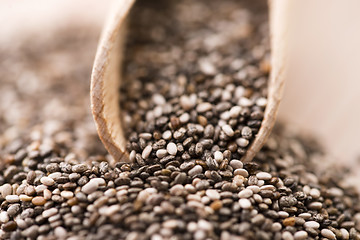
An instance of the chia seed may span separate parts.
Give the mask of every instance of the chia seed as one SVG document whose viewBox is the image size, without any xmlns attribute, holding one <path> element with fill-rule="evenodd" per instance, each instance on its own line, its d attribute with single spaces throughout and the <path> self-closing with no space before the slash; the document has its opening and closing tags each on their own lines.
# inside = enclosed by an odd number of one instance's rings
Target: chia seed
<svg viewBox="0 0 360 240">
<path fill-rule="evenodd" d="M 134 55 L 127 55 L 125 74 L 129 90 L 123 97 L 124 122 L 128 128 L 128 149 L 133 163 L 119 163 L 106 154 L 97 138 L 84 106 L 76 104 L 77 100 L 83 103 L 87 98 L 76 84 L 86 83 L 87 75 L 79 72 L 85 61 L 77 61 L 74 75 L 60 77 L 66 84 L 66 98 L 72 103 L 62 110 L 63 101 L 50 110 L 66 122 L 46 119 L 49 110 L 37 111 L 42 104 L 35 104 L 31 117 L 45 121 L 15 138 L 13 128 L 0 134 L 0 202 L 0 239 L 156 239 L 322 239 L 359 239 L 360 213 L 359 196 L 354 189 L 343 184 L 349 174 L 341 168 L 322 166 L 327 157 L 313 140 L 294 133 L 279 125 L 252 163 L 243 163 L 240 159 L 257 133 L 265 105 L 267 73 L 258 67 L 268 62 L 266 7 L 251 1 L 219 0 L 183 1 L 137 1 L 129 27 L 128 51 L 139 51 Z M 71 53 L 87 42 L 88 38 L 79 38 L 77 44 L 67 44 L 72 40 L 66 37 L 55 49 L 72 46 Z M 48 79 L 41 87 L 51 94 L 59 87 L 59 71 L 56 71 L 54 83 Z M 3 130 L 3 122 L 18 115 L 14 107 L 5 107 L 12 113 L 0 118 L 0 129 Z M 40 45 L 48 62 L 55 58 L 48 56 L 52 48 Z M 3 90 L 0 112 L 6 101 L 8 92 Z M 18 81 L 11 102 L 20 91 Z M 46 77 L 52 74 L 46 67 Z M 39 111 L 47 114 L 36 117 Z M 33 51 L 22 53 L 33 56 Z M 82 81 L 73 81 L 78 75 Z M 138 24 L 144 27 L 132 28 Z"/>
</svg>

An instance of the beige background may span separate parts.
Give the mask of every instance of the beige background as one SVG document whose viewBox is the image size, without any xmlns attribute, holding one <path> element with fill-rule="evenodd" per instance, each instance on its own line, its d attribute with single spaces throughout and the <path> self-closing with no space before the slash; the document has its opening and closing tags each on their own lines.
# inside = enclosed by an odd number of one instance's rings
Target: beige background
<svg viewBox="0 0 360 240">
<path fill-rule="evenodd" d="M 332 154 L 345 163 L 353 164 L 360 152 L 360 142 L 358 138 L 360 134 L 360 70 L 360 37 L 359 30 L 360 16 L 357 12 L 360 8 L 360 0 L 303 0 L 301 1 L 291 1 L 293 5 L 290 14 L 293 18 L 290 22 L 291 45 L 292 53 L 290 74 L 286 86 L 284 99 L 281 106 L 280 119 L 284 119 L 293 125 L 319 136 Z M 65 28 L 74 25 L 92 26 L 100 31 L 106 12 L 111 1 L 81 0 L 76 1 L 72 0 L 30 0 L 1 0 L 0 5 L 0 43 L 1 47 L 16 45 L 20 43 L 25 36 L 32 36 L 32 40 L 43 39 L 55 32 L 54 29 Z"/>
<path fill-rule="evenodd" d="M 348 0 L 344 1 L 338 0 L 303 0 L 301 1 L 292 1 L 290 28 L 289 30 L 291 51 L 290 63 L 291 67 L 285 91 L 285 95 L 281 106 L 280 117 L 308 132 L 317 134 L 337 160 L 352 165 L 360 156 L 360 70 L 360 16 L 357 12 L 360 8 L 360 0 Z"/>
</svg>

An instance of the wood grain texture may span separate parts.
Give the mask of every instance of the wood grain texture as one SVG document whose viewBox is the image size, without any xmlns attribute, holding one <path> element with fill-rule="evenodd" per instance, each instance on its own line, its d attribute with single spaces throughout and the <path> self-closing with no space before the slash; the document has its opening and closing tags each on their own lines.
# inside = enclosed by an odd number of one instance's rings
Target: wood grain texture
<svg viewBox="0 0 360 240">
<path fill-rule="evenodd" d="M 110 15 L 103 31 L 96 55 L 91 80 L 91 106 L 97 129 L 99 136 L 109 153 L 113 156 L 116 161 L 129 161 L 128 155 L 125 150 L 126 140 L 124 135 L 120 116 L 119 101 L 119 88 L 121 80 L 120 68 L 122 60 L 122 55 L 126 25 L 126 18 L 135 0 L 124 0 L 117 1 L 113 7 L 113 11 Z"/>
<path fill-rule="evenodd" d="M 120 69 L 122 57 L 122 47 L 125 36 L 125 25 L 126 17 L 132 6 L 135 0 L 122 0 L 114 9 L 114 13 L 110 15 L 109 20 L 105 26 L 101 40 L 98 49 L 93 69 L 91 87 L 92 112 L 94 117 L 99 135 L 106 148 L 116 161 L 129 161 L 128 154 L 125 149 L 126 141 L 120 116 L 119 95 L 119 85 L 121 81 Z M 283 91 L 284 83 L 284 65 L 285 61 L 284 54 L 284 49 L 285 43 L 284 34 L 285 30 L 287 1 L 274 0 L 269 3 L 271 34 L 271 46 L 272 50 L 271 69 L 268 96 L 268 104 L 265 110 L 264 119 L 258 134 L 242 160 L 247 161 L 251 161 L 255 155 L 263 146 L 273 127 Z"/>
<path fill-rule="evenodd" d="M 285 81 L 286 59 L 287 33 L 286 35 L 287 27 L 287 15 L 289 7 L 289 1 L 277 0 L 269 1 L 269 18 L 270 24 L 271 58 L 271 68 L 268 93 L 268 101 L 261 126 L 257 135 L 242 160 L 245 161 L 251 161 L 260 150 L 267 140 L 275 123 L 281 99 L 282 99 Z"/>
</svg>

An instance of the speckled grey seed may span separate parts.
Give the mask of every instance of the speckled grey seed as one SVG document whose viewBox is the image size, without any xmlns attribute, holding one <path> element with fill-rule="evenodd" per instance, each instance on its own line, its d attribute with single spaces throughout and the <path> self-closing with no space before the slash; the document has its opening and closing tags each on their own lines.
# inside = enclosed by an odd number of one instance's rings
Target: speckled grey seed
<svg viewBox="0 0 360 240">
<path fill-rule="evenodd" d="M 200 165 L 197 165 L 195 166 L 188 172 L 189 176 L 194 176 L 198 174 L 202 173 L 203 169 Z"/>
</svg>

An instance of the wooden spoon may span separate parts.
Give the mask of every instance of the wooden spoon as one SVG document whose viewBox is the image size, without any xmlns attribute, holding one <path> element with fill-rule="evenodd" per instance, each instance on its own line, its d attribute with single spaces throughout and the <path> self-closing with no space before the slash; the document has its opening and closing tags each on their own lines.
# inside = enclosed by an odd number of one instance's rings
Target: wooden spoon
<svg viewBox="0 0 360 240">
<path fill-rule="evenodd" d="M 270 134 L 275 122 L 281 99 L 282 99 L 285 81 L 286 59 L 286 48 L 287 44 L 286 27 L 288 17 L 287 14 L 289 7 L 289 1 L 273 0 L 269 0 L 269 7 L 270 34 L 271 44 L 271 69 L 268 90 L 268 101 L 261 126 L 257 135 L 242 160 L 245 161 L 251 161 L 260 150 L 265 143 Z"/>
<path fill-rule="evenodd" d="M 126 140 L 123 129 L 121 118 L 121 110 L 119 104 L 119 88 L 121 81 L 120 69 L 121 69 L 124 40 L 126 33 L 126 19 L 131 8 L 136 0 L 123 0 L 116 2 L 106 24 L 105 25 L 97 51 L 93 68 L 91 80 L 91 104 L 92 112 L 96 125 L 99 136 L 107 150 L 114 158 L 117 161 L 129 162 L 128 154 L 126 151 Z M 264 144 L 274 125 L 281 98 L 283 94 L 285 61 L 285 32 L 287 1 L 275 0 L 269 2 L 270 20 L 271 42 L 271 69 L 268 96 L 268 101 L 263 120 L 259 132 L 243 158 L 242 161 L 251 161 Z"/>
</svg>

